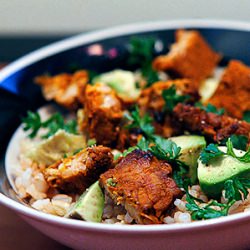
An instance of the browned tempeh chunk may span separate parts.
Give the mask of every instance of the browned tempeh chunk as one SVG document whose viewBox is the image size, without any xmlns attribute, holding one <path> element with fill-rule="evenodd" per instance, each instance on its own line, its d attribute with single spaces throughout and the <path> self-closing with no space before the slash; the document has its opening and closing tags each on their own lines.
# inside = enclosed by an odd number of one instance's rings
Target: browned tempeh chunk
<svg viewBox="0 0 250 250">
<path fill-rule="evenodd" d="M 229 64 L 224 73 L 217 89 L 213 96 L 207 101 L 217 107 L 224 108 L 228 114 L 237 118 L 241 119 L 245 111 L 250 110 L 250 68 L 241 62 L 240 61 L 232 60 Z"/>
<path fill-rule="evenodd" d="M 167 213 L 167 209 L 171 207 L 175 198 L 180 196 L 182 193 L 174 181 L 171 177 L 172 169 L 170 165 L 165 161 L 159 160 L 150 153 L 137 150 L 135 150 L 120 161 L 114 169 L 109 170 L 100 176 L 99 184 L 104 187 L 106 191 L 114 201 L 117 204 L 122 204 L 131 216 L 140 224 L 155 224 L 162 223 L 161 218 Z"/>
<path fill-rule="evenodd" d="M 140 109 L 143 113 L 147 112 L 157 120 L 154 124 L 156 131 L 156 133 L 165 137 L 169 137 L 179 133 L 178 127 L 175 124 L 172 118 L 172 114 L 164 114 L 163 110 L 164 110 L 165 101 L 162 96 L 163 90 L 168 90 L 173 84 L 176 88 L 177 95 L 188 95 L 190 98 L 185 102 L 189 103 L 193 103 L 199 100 L 200 97 L 196 87 L 194 85 L 192 80 L 188 79 L 179 79 L 175 80 L 171 80 L 164 82 L 157 82 L 150 87 L 143 90 L 138 101 Z"/>
<path fill-rule="evenodd" d="M 86 85 L 89 79 L 88 76 L 88 72 L 84 70 L 80 70 L 73 74 L 63 73 L 52 77 L 47 75 L 36 77 L 35 82 L 42 87 L 43 94 L 46 100 L 53 100 L 59 104 L 67 108 L 72 109 L 76 109 L 80 104 L 84 103 L 83 97 Z"/>
<path fill-rule="evenodd" d="M 199 108 L 188 105 L 186 105 L 179 103 L 174 109 L 174 115 L 177 121 L 182 124 L 183 128 L 184 129 L 191 132 L 198 132 L 206 136 L 216 142 L 219 142 L 229 137 L 234 134 L 239 135 L 243 135 L 247 137 L 250 143 L 250 123 L 233 118 L 229 116 L 223 115 L 218 115 L 213 113 L 209 113 Z"/>
<path fill-rule="evenodd" d="M 167 55 L 159 56 L 153 61 L 153 67 L 157 70 L 163 71 L 167 71 L 175 77 L 182 78 L 189 78 L 195 80 L 198 84 L 204 79 L 211 75 L 218 62 L 220 59 L 220 55 L 214 52 L 198 31 L 193 31 L 178 30 L 176 33 L 176 41 L 171 47 L 170 51 Z"/>
<path fill-rule="evenodd" d="M 117 97 L 114 91 L 109 87 L 103 84 L 96 84 L 93 86 L 89 85 L 86 87 L 85 98 L 84 120 L 81 122 L 80 127 L 82 131 L 87 131 L 90 138 L 96 138 L 97 144 L 101 144 L 107 146 L 115 146 L 120 129 L 119 125 L 123 116 L 122 105 L 120 101 Z"/>
<path fill-rule="evenodd" d="M 165 102 L 162 96 L 162 94 L 163 90 L 167 90 L 168 89 L 173 85 L 175 85 L 177 94 L 182 95 L 189 95 L 190 97 L 189 101 L 191 102 L 198 101 L 200 97 L 198 92 L 193 83 L 192 80 L 188 79 L 179 79 L 175 80 L 171 80 L 164 82 L 157 82 L 150 87 L 143 90 L 139 98 L 138 103 L 140 107 L 140 109 L 149 112 L 153 111 L 154 112 L 160 112 L 162 111 L 165 104 Z"/>
<path fill-rule="evenodd" d="M 72 193 L 76 192 L 80 194 L 93 183 L 99 178 L 100 174 L 104 172 L 110 168 L 113 164 L 113 156 L 110 149 L 106 147 L 100 146 L 95 146 L 84 149 L 75 155 L 61 160 L 50 166 L 44 170 L 44 175 L 46 180 L 50 186 L 58 189 L 63 191 L 67 193 Z"/>
</svg>

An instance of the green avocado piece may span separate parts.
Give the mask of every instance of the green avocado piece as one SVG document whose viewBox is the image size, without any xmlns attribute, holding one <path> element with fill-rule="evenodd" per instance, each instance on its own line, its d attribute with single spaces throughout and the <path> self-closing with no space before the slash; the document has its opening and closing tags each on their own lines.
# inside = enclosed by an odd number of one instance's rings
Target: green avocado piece
<svg viewBox="0 0 250 250">
<path fill-rule="evenodd" d="M 39 164 L 43 164 L 47 166 L 52 164 L 56 162 L 57 160 L 61 159 L 66 155 L 68 156 L 73 154 L 74 152 L 78 150 L 86 147 L 86 140 L 85 136 L 81 135 L 76 135 L 68 133 L 65 131 L 60 129 L 52 136 L 47 139 L 38 142 L 28 141 L 24 141 L 21 145 L 24 157 L 30 159 L 35 162 Z"/>
<path fill-rule="evenodd" d="M 177 146 L 181 147 L 181 155 L 179 158 L 179 160 L 186 164 L 189 168 L 189 176 L 193 184 L 196 182 L 197 178 L 197 174 L 198 160 L 201 150 L 206 147 L 206 142 L 204 137 L 203 136 L 193 135 L 182 135 L 184 136 L 180 136 L 168 138 L 177 144 Z"/>
<path fill-rule="evenodd" d="M 137 99 L 140 93 L 140 90 L 136 88 L 136 80 L 134 75 L 132 72 L 118 69 L 96 76 L 93 80 L 93 83 L 99 83 L 97 82 L 103 83 L 107 85 L 116 91 L 117 95 L 122 99 L 133 99 L 131 100 Z"/>
<path fill-rule="evenodd" d="M 71 218 L 82 219 L 86 221 L 95 222 L 101 222 L 104 206 L 104 196 L 102 191 L 99 185 L 98 181 L 93 184 L 83 193 L 75 204 L 66 216 Z"/>
<path fill-rule="evenodd" d="M 203 164 L 199 159 L 198 164 L 198 179 L 202 190 L 205 194 L 211 198 L 217 199 L 221 197 L 221 193 L 224 188 L 224 184 L 227 180 L 239 177 L 250 178 L 250 163 L 243 163 L 231 156 L 225 155 L 214 159 L 207 165 Z M 235 149 L 234 151 L 236 155 L 240 156 L 245 152 Z M 219 149 L 225 152 L 227 147 L 219 147 Z"/>
</svg>

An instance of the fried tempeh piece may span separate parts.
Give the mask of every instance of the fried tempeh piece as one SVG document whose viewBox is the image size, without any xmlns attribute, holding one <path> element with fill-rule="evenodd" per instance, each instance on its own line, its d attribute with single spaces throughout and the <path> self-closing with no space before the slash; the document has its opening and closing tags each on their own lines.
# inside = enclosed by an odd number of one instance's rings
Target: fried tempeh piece
<svg viewBox="0 0 250 250">
<path fill-rule="evenodd" d="M 152 112 L 160 112 L 162 111 L 165 104 L 165 102 L 162 96 L 163 89 L 164 90 L 168 89 L 173 85 L 175 85 L 177 93 L 180 95 L 189 95 L 190 97 L 190 102 L 194 102 L 199 100 L 200 96 L 197 90 L 194 86 L 192 80 L 188 79 L 179 79 L 175 80 L 172 80 L 164 82 L 157 82 L 150 87 L 143 90 L 139 98 L 138 103 L 140 107 L 140 109 L 151 113 Z"/>
<path fill-rule="evenodd" d="M 153 67 L 157 70 L 162 71 L 166 71 L 175 77 L 182 78 L 189 78 L 194 80 L 199 85 L 200 82 L 212 74 L 215 67 L 220 59 L 220 55 L 214 52 L 198 31 L 193 31 L 178 30 L 176 33 L 176 42 L 171 47 L 170 51 L 167 55 L 159 56 L 153 61 Z"/>
<path fill-rule="evenodd" d="M 247 137 L 250 144 L 250 123 L 233 118 L 229 116 L 223 115 L 218 115 L 213 113 L 209 113 L 199 108 L 188 105 L 186 105 L 179 103 L 174 109 L 174 115 L 177 121 L 182 125 L 185 130 L 192 132 L 198 132 L 206 136 L 216 142 L 219 142 L 229 137 L 234 134 L 239 135 L 243 135 Z"/>
<path fill-rule="evenodd" d="M 164 82 L 157 82 L 150 87 L 143 90 L 138 101 L 140 109 L 143 113 L 147 112 L 154 117 L 156 122 L 154 124 L 156 131 L 156 133 L 161 135 L 164 137 L 169 137 L 178 134 L 178 127 L 174 124 L 171 113 L 166 115 L 163 111 L 164 109 L 165 101 L 162 96 L 163 90 L 167 90 L 173 85 L 175 85 L 177 94 L 180 95 L 187 95 L 191 97 L 186 101 L 189 103 L 193 103 L 199 100 L 200 97 L 197 90 L 194 86 L 193 81 L 189 79 L 178 79 L 176 80 L 172 80 Z"/>
<path fill-rule="evenodd" d="M 138 224 L 157 224 L 162 223 L 161 219 L 167 212 L 167 211 L 171 206 L 175 198 L 181 196 L 182 192 L 171 177 L 172 169 L 170 165 L 165 161 L 159 160 L 150 153 L 137 150 L 135 150 L 120 161 L 114 169 L 109 170 L 100 176 L 99 183 L 106 191 L 114 201 L 117 204 L 123 205 L 133 219 L 134 218 Z"/>
<path fill-rule="evenodd" d="M 83 131 L 87 131 L 89 135 L 89 138 L 96 138 L 97 144 L 101 144 L 107 146 L 115 146 L 120 129 L 119 125 L 123 116 L 123 112 L 121 102 L 117 97 L 114 91 L 109 87 L 100 83 L 98 83 L 93 86 L 87 84 L 85 95 L 85 99 L 84 120 L 81 122 L 80 120 L 80 129 Z"/>
<path fill-rule="evenodd" d="M 51 187 L 56 188 L 63 191 L 67 193 L 72 193 L 76 192 L 80 194 L 93 183 L 99 178 L 100 174 L 104 172 L 113 166 L 113 156 L 110 148 L 105 147 L 101 146 L 95 146 L 84 149 L 78 153 L 70 157 L 62 159 L 50 166 L 44 170 L 44 175 L 46 180 Z"/>
<path fill-rule="evenodd" d="M 44 75 L 45 76 L 40 76 L 35 78 L 35 82 L 42 87 L 43 94 L 46 100 L 53 100 L 59 104 L 69 109 L 76 109 L 79 105 L 84 103 L 83 97 L 86 85 L 89 79 L 88 76 L 88 72 L 84 70 L 80 70 L 72 74 L 65 73 L 59 74 L 53 77 Z"/>
<path fill-rule="evenodd" d="M 216 106 L 216 107 L 225 108 L 226 112 L 230 115 L 237 118 L 241 119 L 245 111 L 250 110 L 250 68 L 241 62 L 235 60 L 231 60 L 223 75 L 218 87 L 214 94 L 207 102 L 210 103 Z"/>
</svg>

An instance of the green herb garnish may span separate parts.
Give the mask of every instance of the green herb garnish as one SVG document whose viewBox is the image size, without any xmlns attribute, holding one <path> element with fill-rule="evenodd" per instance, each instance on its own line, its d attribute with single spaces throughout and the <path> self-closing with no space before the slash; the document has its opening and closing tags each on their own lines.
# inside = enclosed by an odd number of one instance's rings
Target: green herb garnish
<svg viewBox="0 0 250 250">
<path fill-rule="evenodd" d="M 144 38 L 132 37 L 130 41 L 128 64 L 133 66 L 137 66 L 141 70 L 142 76 L 146 79 L 147 83 L 146 87 L 150 86 L 155 82 L 159 80 L 158 74 L 152 67 L 152 62 L 154 55 L 155 40 L 151 38 Z"/>
<path fill-rule="evenodd" d="M 243 199 L 246 199 L 248 194 L 248 190 L 246 189 L 250 188 L 250 180 L 245 178 L 233 178 L 235 179 L 230 179 L 225 182 L 224 184 L 225 196 L 229 201 L 236 200 L 241 200 L 243 196 Z"/>
<path fill-rule="evenodd" d="M 140 129 L 146 137 L 151 137 L 155 130 L 151 123 L 152 123 L 153 119 L 147 113 L 143 116 L 140 115 L 140 111 L 137 105 L 134 110 L 129 114 L 127 114 L 125 115 L 129 122 L 131 122 L 127 126 L 128 129 L 133 129 L 131 128 Z"/>
<path fill-rule="evenodd" d="M 209 103 L 209 104 L 206 105 L 208 106 L 204 106 L 201 102 L 196 102 L 195 105 L 195 107 L 197 107 L 209 113 L 213 113 L 218 115 L 222 115 L 226 112 L 225 111 L 223 108 L 219 109 L 218 109 L 213 105 Z"/>
<path fill-rule="evenodd" d="M 177 160 L 179 156 L 181 148 L 176 145 L 173 141 L 166 139 L 160 136 L 154 134 L 155 130 L 152 124 L 153 119 L 147 114 L 143 115 L 145 116 L 140 116 L 140 112 L 138 106 L 136 106 L 135 110 L 130 113 L 132 114 L 127 114 L 126 116 L 130 123 L 127 127 L 129 129 L 137 129 L 141 131 L 143 135 L 141 139 L 138 143 L 136 147 L 144 151 L 149 151 L 159 159 L 171 161 Z"/>
<path fill-rule="evenodd" d="M 221 151 L 218 147 L 218 145 L 214 144 L 209 144 L 208 146 L 201 151 L 200 155 L 200 159 L 203 164 L 208 164 L 212 159 L 216 158 L 225 154 L 225 153 Z"/>
<path fill-rule="evenodd" d="M 95 145 L 97 144 L 95 143 L 97 143 L 95 138 L 92 138 L 87 141 L 87 146 L 90 146 L 88 147 Z"/>
<path fill-rule="evenodd" d="M 170 140 L 162 138 L 163 137 L 158 136 L 154 136 L 152 142 L 153 140 L 154 145 L 149 148 L 151 149 L 149 149 L 157 158 L 162 160 L 173 161 L 177 160 L 180 155 L 181 148 L 177 146 L 177 144 Z"/>
<path fill-rule="evenodd" d="M 112 178 L 108 178 L 107 181 L 106 181 L 109 186 L 115 187 L 116 185 L 116 184 L 113 180 Z"/>
<path fill-rule="evenodd" d="M 250 162 L 250 147 L 248 150 L 243 156 L 236 156 L 233 149 L 233 145 L 230 139 L 231 138 L 229 138 L 226 144 L 227 148 L 227 153 L 225 154 L 232 156 L 234 158 L 235 158 L 241 162 L 248 163 Z"/>
<path fill-rule="evenodd" d="M 143 151 L 148 151 L 152 153 L 155 157 L 161 160 L 165 160 L 169 162 L 174 166 L 173 171 L 174 178 L 178 186 L 183 187 L 183 178 L 188 174 L 188 169 L 186 165 L 180 161 L 178 159 L 180 155 L 181 148 L 177 146 L 175 142 L 154 134 L 155 130 L 151 123 L 153 119 L 147 114 L 143 116 L 140 116 L 139 108 L 137 106 L 134 111 L 131 112 L 131 115 L 127 115 L 127 119 L 129 120 L 130 124 L 126 128 L 132 128 L 137 129 L 141 131 L 143 135 L 139 142 L 138 142 L 136 146 L 130 148 L 119 154 L 114 157 L 117 159 L 121 156 L 125 156 L 129 153 L 136 149 L 139 149 Z"/>
<path fill-rule="evenodd" d="M 230 139 L 233 145 L 233 147 L 237 149 L 246 151 L 248 142 L 248 138 L 246 136 L 242 135 L 233 135 L 229 137 L 231 138 Z"/>
<path fill-rule="evenodd" d="M 248 150 L 243 156 L 236 156 L 235 152 L 234 154 L 233 144 L 230 138 L 229 138 L 226 143 L 227 151 L 226 153 L 220 150 L 216 144 L 210 144 L 205 148 L 202 151 L 200 155 L 201 162 L 204 164 L 209 164 L 209 163 L 211 160 L 224 155 L 228 155 L 240 161 L 245 163 L 249 163 L 250 161 L 250 147 Z"/>
<path fill-rule="evenodd" d="M 29 131 L 30 129 L 31 133 L 28 135 L 30 138 L 34 138 L 37 135 L 38 131 L 42 128 L 46 129 L 46 134 L 41 137 L 43 138 L 47 138 L 53 135 L 60 129 L 62 129 L 69 133 L 73 134 L 77 134 L 77 129 L 76 131 L 77 124 L 75 120 L 69 120 L 68 122 L 64 122 L 63 116 L 61 114 L 57 113 L 53 114 L 50 118 L 45 121 L 42 121 L 40 116 L 39 113 L 35 112 L 28 111 L 27 116 L 28 117 L 23 118 L 22 121 L 24 125 L 24 131 Z"/>
<path fill-rule="evenodd" d="M 84 148 L 80 148 L 76 150 L 73 152 L 73 155 L 75 155 L 82 151 L 83 149 Z"/>
<path fill-rule="evenodd" d="M 229 215 L 228 214 L 229 209 L 235 202 L 235 200 L 231 200 L 226 204 L 222 203 L 218 203 L 220 202 L 214 200 L 210 201 L 207 205 L 203 206 L 199 205 L 199 203 L 205 203 L 201 200 L 196 198 L 190 194 L 188 189 L 188 185 L 185 184 L 184 187 L 186 194 L 186 200 L 187 202 L 186 207 L 188 211 L 191 211 L 191 216 L 193 220 L 199 220 L 216 218 Z"/>
<path fill-rule="evenodd" d="M 120 157 L 124 157 L 128 155 L 130 153 L 136 149 L 138 149 L 138 147 L 136 146 L 132 146 L 134 147 L 130 147 L 122 152 L 120 152 L 114 155 L 114 160 L 116 160 L 120 158 Z"/>
<path fill-rule="evenodd" d="M 148 151 L 150 148 L 150 142 L 148 140 L 147 141 L 145 137 L 142 137 L 139 142 L 138 142 L 136 147 L 143 151 Z"/>
<path fill-rule="evenodd" d="M 187 176 L 189 172 L 189 168 L 185 164 L 178 160 L 175 165 L 173 169 L 173 178 L 178 186 L 178 187 L 183 188 L 184 188 L 185 184 L 190 184 L 191 182 L 190 178 L 187 177 Z"/>
<path fill-rule="evenodd" d="M 172 112 L 174 108 L 178 103 L 182 103 L 187 101 L 191 97 L 188 95 L 180 95 L 176 93 L 176 87 L 177 86 L 173 85 L 169 88 L 164 90 L 163 89 L 162 96 L 165 102 L 164 111 L 171 112 Z"/>
<path fill-rule="evenodd" d="M 243 120 L 244 120 L 250 123 L 250 110 L 248 110 L 244 112 L 243 116 Z"/>
<path fill-rule="evenodd" d="M 190 211 L 191 211 L 191 216 L 193 220 L 197 220 L 208 219 L 216 218 L 229 215 L 228 214 L 229 208 L 233 205 L 234 201 L 231 202 L 227 204 L 220 203 L 214 200 L 209 203 L 205 206 L 204 207 L 200 207 L 195 201 L 194 197 L 192 197 L 187 191 L 186 195 L 187 197 L 186 199 L 188 203 L 186 205 L 187 210 Z M 216 210 L 214 207 L 215 205 L 217 208 Z"/>
</svg>

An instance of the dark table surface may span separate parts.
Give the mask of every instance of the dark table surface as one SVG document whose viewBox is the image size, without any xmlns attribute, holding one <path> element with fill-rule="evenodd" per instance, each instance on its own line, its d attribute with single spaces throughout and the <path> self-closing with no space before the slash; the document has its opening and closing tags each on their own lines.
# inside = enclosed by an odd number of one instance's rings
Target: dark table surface
<svg viewBox="0 0 250 250">
<path fill-rule="evenodd" d="M 0 205 L 0 250 L 25 250 L 29 249 L 42 250 L 54 250 L 60 249 L 65 250 L 69 248 L 65 247 L 44 235 L 29 225 L 25 222 L 17 215 L 12 211 L 5 207 Z"/>
</svg>

